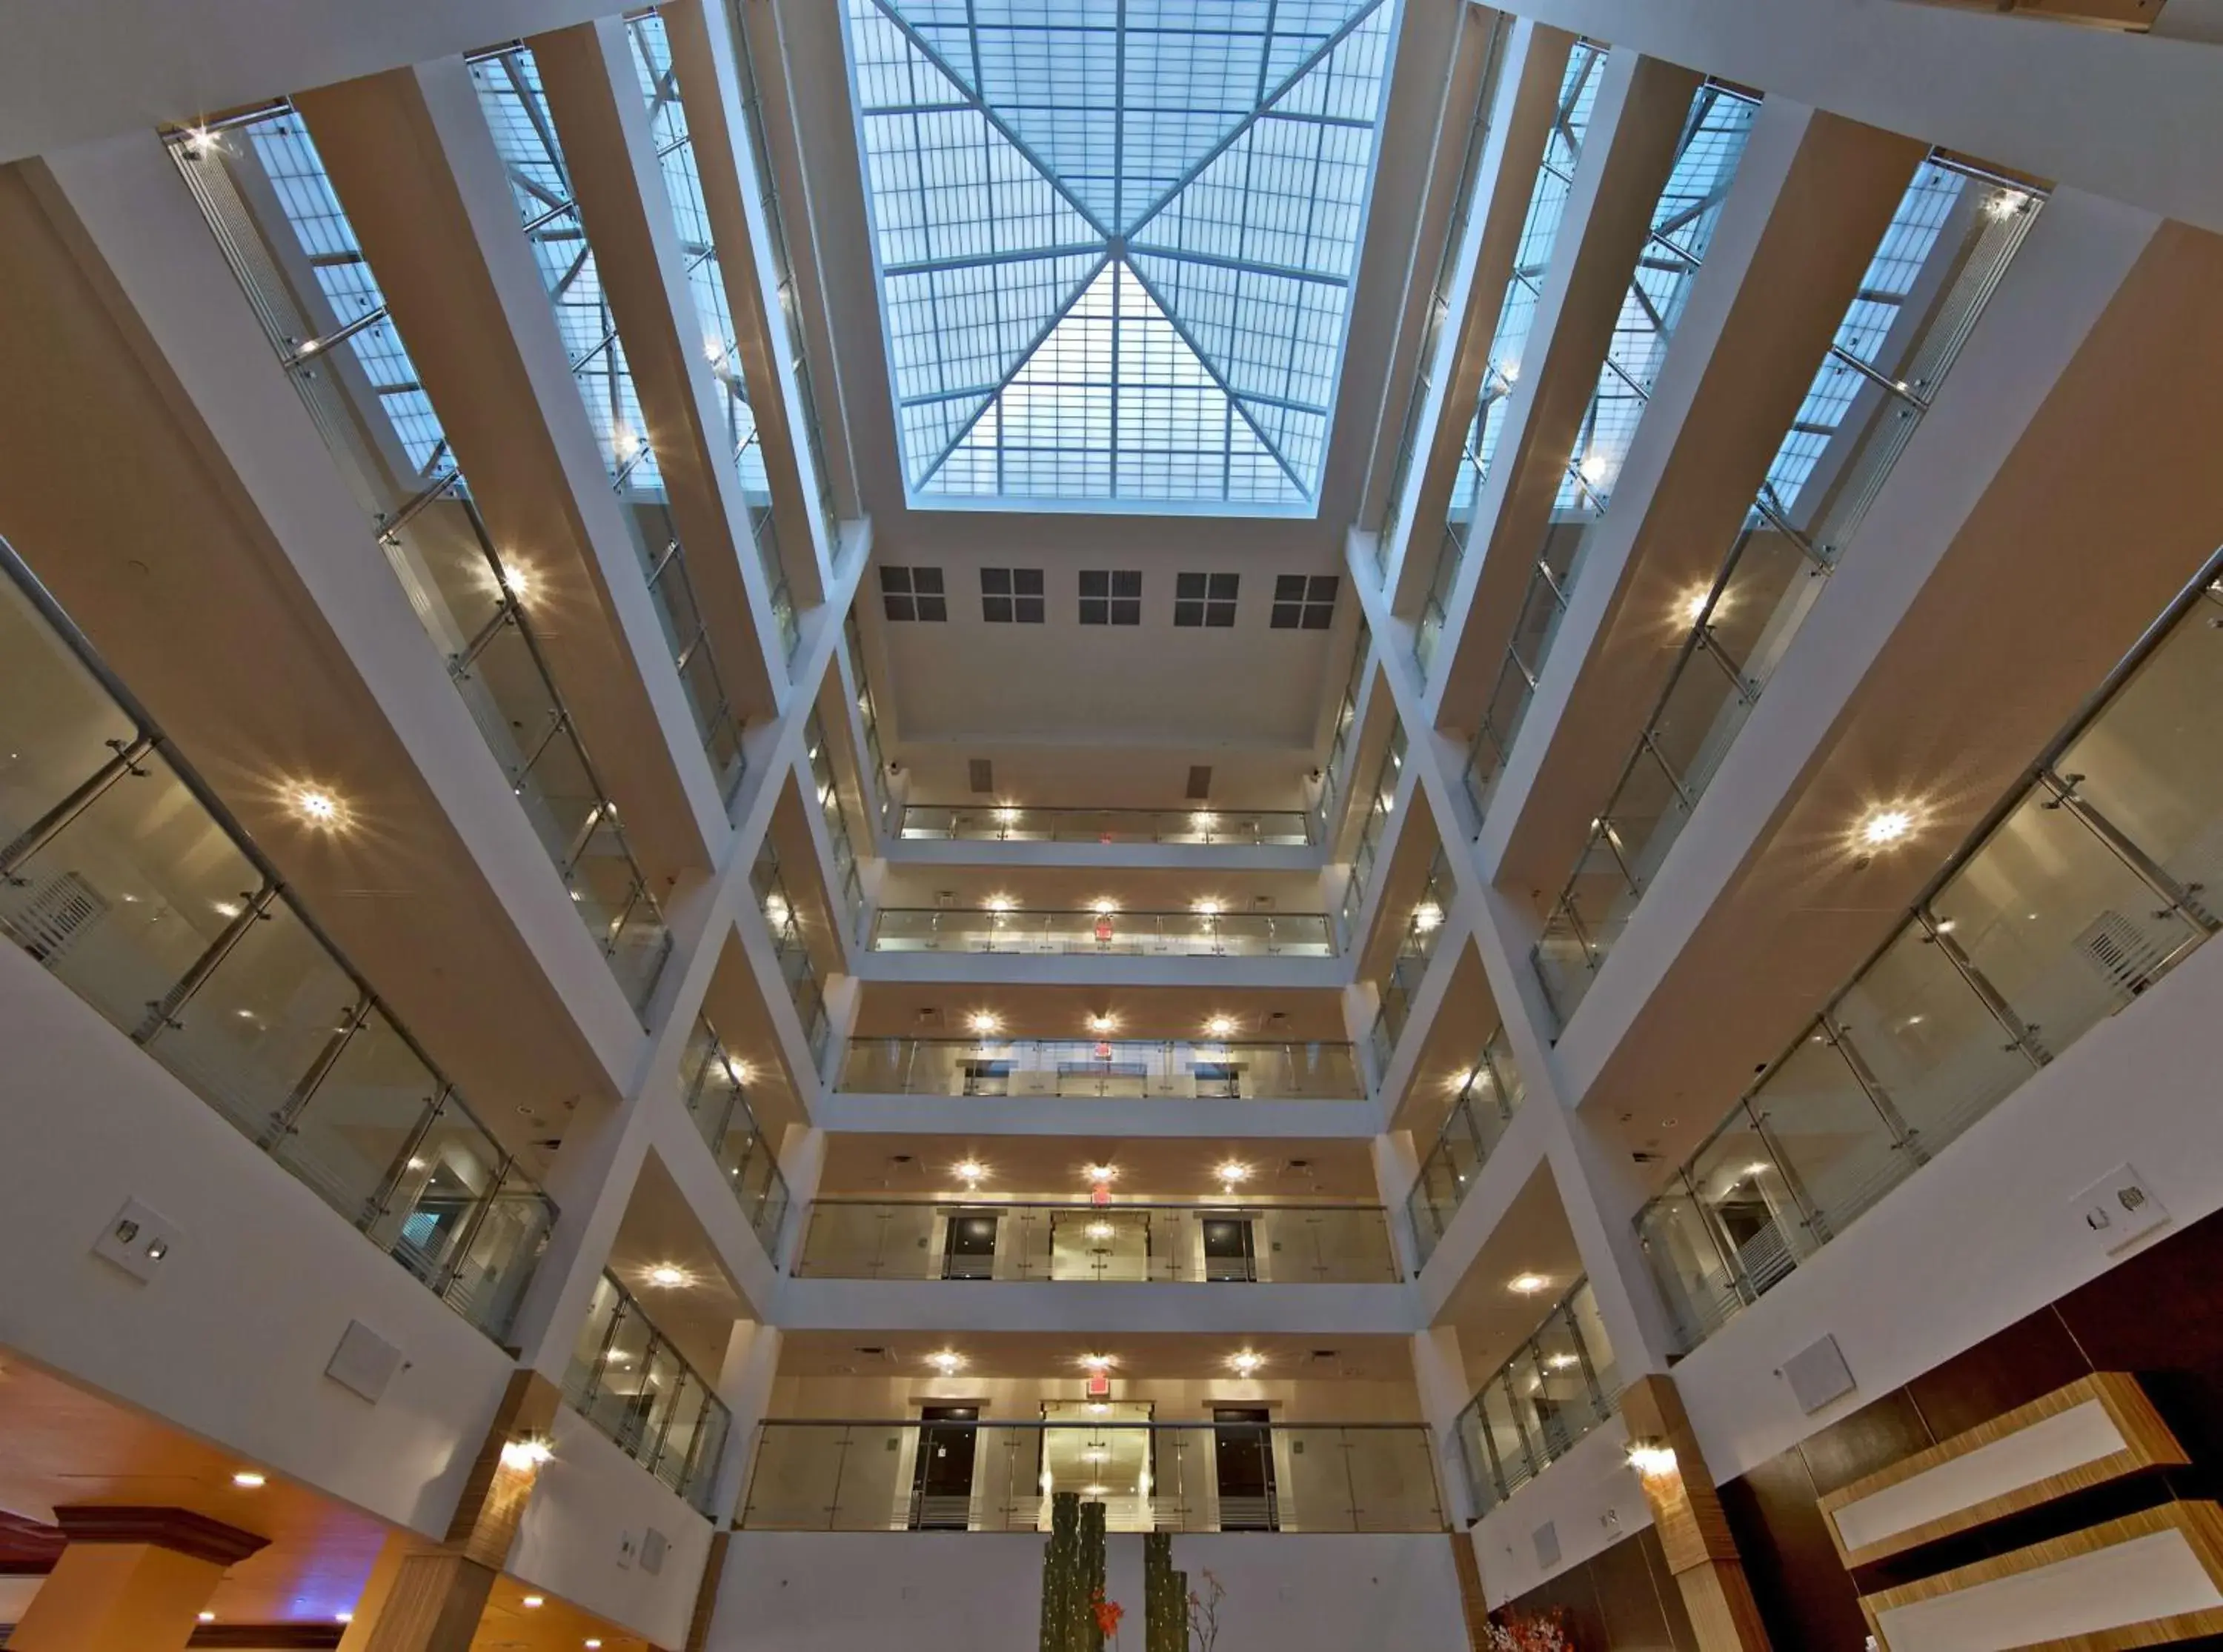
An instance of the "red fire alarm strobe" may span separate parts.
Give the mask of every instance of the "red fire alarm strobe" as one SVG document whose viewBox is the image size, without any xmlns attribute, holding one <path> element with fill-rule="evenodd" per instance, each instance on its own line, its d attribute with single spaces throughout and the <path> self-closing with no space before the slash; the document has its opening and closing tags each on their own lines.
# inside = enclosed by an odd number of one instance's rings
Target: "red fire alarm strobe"
<svg viewBox="0 0 2223 1652">
<path fill-rule="evenodd" d="M 1110 1390 L 1110 1379 L 1103 1371 L 1090 1373 L 1086 1379 L 1086 1395 L 1091 1399 L 1108 1399 Z"/>
</svg>

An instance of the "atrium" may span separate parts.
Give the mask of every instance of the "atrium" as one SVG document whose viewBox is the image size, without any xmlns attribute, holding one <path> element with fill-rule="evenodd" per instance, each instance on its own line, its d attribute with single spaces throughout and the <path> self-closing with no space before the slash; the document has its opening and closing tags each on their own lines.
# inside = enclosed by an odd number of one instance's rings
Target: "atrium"
<svg viewBox="0 0 2223 1652">
<path fill-rule="evenodd" d="M 14 1652 L 1346 1652 L 1371 1646 L 1566 1652 L 1963 1652 L 2223 1644 L 2223 1146 L 2210 1054 L 2223 980 L 2223 5 L 2199 0 L 181 0 L 154 10 L 87 0 L 0 19 L 0 1645 Z"/>
</svg>

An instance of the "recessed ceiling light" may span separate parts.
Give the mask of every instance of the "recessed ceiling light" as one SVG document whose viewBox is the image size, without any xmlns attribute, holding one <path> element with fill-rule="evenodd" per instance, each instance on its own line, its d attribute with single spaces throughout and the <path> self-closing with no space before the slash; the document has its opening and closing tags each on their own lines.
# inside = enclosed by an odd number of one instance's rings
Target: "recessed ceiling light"
<svg viewBox="0 0 2223 1652">
<path fill-rule="evenodd" d="M 1118 903 L 1111 898 L 1105 897 L 1098 899 L 1092 902 L 1092 909 L 1096 915 L 1107 917 L 1115 914 L 1118 909 Z"/>
<path fill-rule="evenodd" d="M 1861 823 L 1856 835 L 1862 847 L 1872 849 L 1883 848 L 1901 842 L 1914 831 L 1914 820 L 1911 812 L 1904 808 L 1891 807 L 1872 810 Z"/>
<path fill-rule="evenodd" d="M 998 1017 L 989 1012 L 980 1011 L 971 1014 L 967 1019 L 967 1026 L 972 1032 L 979 1035 L 989 1035 L 999 1031 L 1000 1022 Z"/>
<path fill-rule="evenodd" d="M 1265 1361 L 1263 1356 L 1253 1351 L 1246 1349 L 1239 1352 L 1231 1357 L 1229 1364 L 1238 1376 L 1248 1377 L 1255 1373 Z"/>
<path fill-rule="evenodd" d="M 1000 914 L 1008 913 L 1015 909 L 1017 904 L 1014 898 L 1006 895 L 992 895 L 986 898 L 984 904 L 986 909 L 993 914 Z"/>
<path fill-rule="evenodd" d="M 1084 1179 L 1093 1184 L 1105 1184 L 1117 1179 L 1119 1172 L 1117 1165 L 1106 1163 L 1085 1165 L 1082 1171 Z"/>
<path fill-rule="evenodd" d="M 1115 1030 L 1117 1024 L 1115 1018 L 1108 1014 L 1092 1014 L 1087 1019 L 1087 1024 L 1090 1031 L 1099 1035 L 1106 1035 Z"/>
<path fill-rule="evenodd" d="M 343 1610 L 333 1612 L 333 1617 L 335 1622 L 343 1624 L 352 1624 L 353 1617 L 351 1611 Z"/>
<path fill-rule="evenodd" d="M 343 812 L 340 801 L 333 793 L 314 787 L 300 786 L 293 788 L 291 796 L 292 806 L 298 817 L 312 826 L 322 828 L 335 827 L 342 823 Z"/>
<path fill-rule="evenodd" d="M 987 1175 L 987 1167 L 976 1159 L 967 1159 L 959 1162 L 954 1168 L 956 1177 L 970 1184 L 977 1183 Z"/>
<path fill-rule="evenodd" d="M 234 1473 L 230 1478 L 234 1486 L 244 1489 L 260 1489 L 267 1484 L 267 1476 L 259 1471 L 242 1470 Z"/>
<path fill-rule="evenodd" d="M 645 1276 L 647 1284 L 661 1289 L 673 1289 L 687 1287 L 694 1283 L 693 1276 L 689 1271 L 675 1265 L 664 1264 L 650 1267 Z"/>
<path fill-rule="evenodd" d="M 211 1611 L 202 1611 L 198 1613 L 198 1622 L 204 1624 L 209 1624 L 216 1621 L 216 1614 Z"/>
<path fill-rule="evenodd" d="M 1423 902 L 1414 909 L 1412 918 L 1413 928 L 1421 933 L 1431 933 L 1441 926 L 1444 914 L 1440 905 L 1431 901 Z"/>
<path fill-rule="evenodd" d="M 1224 903 L 1215 898 L 1204 898 L 1193 903 L 1193 911 L 1199 915 L 1208 917 L 1219 916 L 1224 910 Z"/>
<path fill-rule="evenodd" d="M 522 1605 L 526 1609 L 538 1609 L 545 1605 L 545 1598 L 537 1594 L 530 1594 L 523 1597 Z"/>
<path fill-rule="evenodd" d="M 1219 822 L 1216 813 L 1210 811 L 1198 811 L 1192 813 L 1192 824 L 1197 830 L 1208 832 L 1216 828 Z"/>
<path fill-rule="evenodd" d="M 1117 1363 L 1116 1357 L 1106 1354 L 1090 1353 L 1080 1356 L 1078 1363 L 1090 1371 L 1100 1372 L 1109 1369 Z"/>
<path fill-rule="evenodd" d="M 1508 1289 L 1518 1294 L 1531 1295 L 1540 1293 L 1548 1287 L 1550 1281 L 1544 1276 L 1532 1272 L 1523 1272 L 1508 1281 Z"/>
<path fill-rule="evenodd" d="M 1251 1173 L 1251 1167 L 1245 1163 L 1231 1159 L 1219 1164 L 1216 1170 L 1217 1178 L 1225 1184 L 1233 1184 L 1247 1180 Z"/>
<path fill-rule="evenodd" d="M 941 1375 L 949 1376 L 962 1369 L 966 1363 L 964 1356 L 952 1349 L 943 1349 L 929 1354 L 928 1360 Z"/>
<path fill-rule="evenodd" d="M 1711 592 L 1710 587 L 1700 587 L 1685 595 L 1678 603 L 1676 612 L 1680 622 L 1686 626 L 1694 626 L 1705 618 L 1708 602 Z"/>
<path fill-rule="evenodd" d="M 1212 1038 L 1225 1039 L 1231 1036 L 1236 1029 L 1236 1022 L 1232 1017 L 1225 1014 L 1215 1014 L 1209 1019 L 1206 1024 L 1206 1031 Z"/>
</svg>

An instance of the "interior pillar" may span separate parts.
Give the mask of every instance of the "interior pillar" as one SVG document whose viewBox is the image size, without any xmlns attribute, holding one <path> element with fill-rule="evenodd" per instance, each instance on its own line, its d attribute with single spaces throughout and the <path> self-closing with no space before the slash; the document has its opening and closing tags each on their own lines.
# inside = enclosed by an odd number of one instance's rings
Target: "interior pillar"
<svg viewBox="0 0 2223 1652">
<path fill-rule="evenodd" d="M 1667 1560 L 1690 1617 L 1700 1652 L 1768 1652 L 1770 1643 L 1712 1479 L 1672 1378 L 1663 1373 L 1640 1378 L 1623 1391 L 1620 1407 L 1630 1436 L 1631 1454 Z"/>
<path fill-rule="evenodd" d="M 195 1513 L 174 1508 L 93 1506 L 56 1510 L 56 1522 L 68 1538 L 67 1547 L 8 1642 L 18 1652 L 183 1652 L 227 1567 L 265 1548 L 268 1539 Z"/>
</svg>

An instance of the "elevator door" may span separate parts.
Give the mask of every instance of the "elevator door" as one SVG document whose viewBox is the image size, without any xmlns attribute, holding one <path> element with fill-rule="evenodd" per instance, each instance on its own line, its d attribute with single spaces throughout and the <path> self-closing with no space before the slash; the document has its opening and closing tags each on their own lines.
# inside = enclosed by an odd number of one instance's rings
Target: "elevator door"
<svg viewBox="0 0 2223 1652">
<path fill-rule="evenodd" d="M 923 1406 L 913 1489 L 911 1528 L 921 1530 L 967 1530 L 969 1525 L 977 1441 L 978 1407 L 971 1405 Z"/>
</svg>

